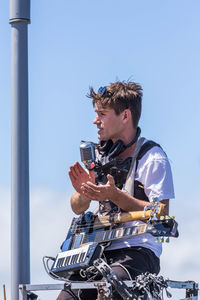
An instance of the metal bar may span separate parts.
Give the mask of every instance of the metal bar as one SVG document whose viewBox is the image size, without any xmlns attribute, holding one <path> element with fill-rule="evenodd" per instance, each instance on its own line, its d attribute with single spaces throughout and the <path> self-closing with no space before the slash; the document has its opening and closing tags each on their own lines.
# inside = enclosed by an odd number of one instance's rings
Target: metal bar
<svg viewBox="0 0 200 300">
<path fill-rule="evenodd" d="M 12 189 L 11 194 L 12 198 L 11 205 L 11 299 L 18 300 L 19 295 L 18 290 L 19 283 L 20 284 L 30 283 L 30 262 L 29 205 L 29 157 L 28 134 L 28 37 L 27 26 L 30 21 L 30 0 L 10 0 L 10 19 L 9 21 L 11 25 L 11 53 L 12 57 L 11 62 L 12 73 L 11 77 L 12 99 Z"/>
<path fill-rule="evenodd" d="M 35 284 L 37 285 L 32 284 L 20 285 L 20 287 L 25 286 L 27 291 L 47 290 L 56 290 L 63 289 L 65 285 L 69 284 L 70 285 L 72 289 L 91 289 L 96 288 L 97 284 L 103 284 L 107 286 L 108 288 L 110 285 L 110 283 L 104 281 L 88 282 L 78 281 L 74 282 L 72 281 L 71 281 L 59 284 Z M 167 285 L 171 288 L 184 289 L 192 289 L 194 288 L 198 289 L 198 284 L 193 281 L 188 281 L 182 282 L 184 281 L 178 281 L 166 280 Z M 134 282 L 130 281 L 124 281 L 124 282 L 127 286 L 132 287 Z"/>
<path fill-rule="evenodd" d="M 180 281 L 166 280 L 166 282 L 168 286 L 168 287 L 180 289 L 193 289 L 194 287 L 194 285 L 196 285 L 198 289 L 198 284 L 193 281 Z"/>
<path fill-rule="evenodd" d="M 97 290 L 99 286 L 101 286 L 110 287 L 110 283 L 104 281 L 88 282 L 72 282 L 68 282 L 59 284 L 40 284 L 32 285 L 34 284 L 19 285 L 19 293 L 21 297 L 19 300 L 27 300 L 27 293 L 30 291 L 41 291 L 60 290 L 65 289 L 68 284 L 72 290 L 77 289 L 92 289 L 96 288 Z M 167 280 L 166 282 L 168 286 L 168 287 L 173 288 L 191 290 L 195 290 L 197 295 L 193 295 L 189 298 L 185 298 L 185 300 L 189 299 L 192 300 L 198 300 L 198 284 L 193 281 L 187 281 L 183 282 L 181 281 L 177 281 Z M 127 286 L 132 287 L 133 285 L 132 281 L 124 281 L 124 282 Z"/>
<path fill-rule="evenodd" d="M 25 288 L 27 292 L 28 291 L 39 291 L 57 290 L 61 290 L 65 288 L 65 286 L 69 283 L 63 283 L 59 284 L 41 284 L 31 285 L 33 284 L 20 285 L 19 288 L 21 289 Z M 75 289 L 92 289 L 97 288 L 97 284 L 101 284 L 106 286 L 109 287 L 110 285 L 111 284 L 106 282 L 102 281 L 104 282 L 70 282 L 70 286 L 72 290 Z"/>
<path fill-rule="evenodd" d="M 168 286 L 168 287 L 172 288 L 181 289 L 185 289 L 186 291 L 186 296 L 185 300 L 189 299 L 192 300 L 198 300 L 198 284 L 196 282 L 192 281 L 179 281 L 167 280 L 166 283 Z"/>
<path fill-rule="evenodd" d="M 27 294 L 26 285 L 19 285 L 19 300 L 27 300 Z"/>
<path fill-rule="evenodd" d="M 30 23 L 30 0 L 10 0 L 10 13 L 9 22 L 11 23 L 15 22 L 19 22 L 19 20 L 24 20 L 28 23 Z"/>
</svg>

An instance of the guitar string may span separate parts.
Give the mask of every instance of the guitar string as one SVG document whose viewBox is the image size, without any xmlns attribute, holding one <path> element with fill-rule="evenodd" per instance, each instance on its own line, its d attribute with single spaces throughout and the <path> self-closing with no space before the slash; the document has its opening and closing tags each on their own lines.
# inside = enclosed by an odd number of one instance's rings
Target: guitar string
<svg viewBox="0 0 200 300">
<path fill-rule="evenodd" d="M 95 221 L 93 226 L 90 225 L 86 223 L 85 225 L 83 224 L 79 224 L 76 226 L 80 229 L 87 229 L 91 228 L 96 229 L 96 228 L 98 229 L 108 226 L 116 225 L 128 222 L 131 222 L 129 221 L 117 223 L 111 222 L 108 220 L 106 220 L 102 222 L 100 221 Z M 158 220 L 159 222 L 163 222 L 163 220 Z M 137 221 L 139 220 L 131 220 L 133 221 Z M 145 220 L 141 220 L 139 221 L 144 221 Z M 141 225 L 143 225 L 142 223 Z M 72 225 L 71 227 L 73 227 Z M 102 226 L 103 225 L 105 226 Z"/>
<path fill-rule="evenodd" d="M 102 222 L 101 221 L 97 222 L 99 221 L 95 221 L 93 226 L 89 225 L 88 223 L 84 224 L 79 224 L 78 223 L 77 228 L 81 229 L 85 229 L 94 228 L 94 229 L 99 228 L 99 229 L 110 225 L 110 226 L 114 225 L 118 225 L 123 223 L 130 222 L 130 221 L 123 222 L 117 223 L 111 222 L 108 220 L 106 220 Z M 137 220 L 131 220 L 134 221 L 139 221 Z M 73 227 L 73 226 L 74 225 L 70 226 Z M 143 221 L 142 219 L 141 221 Z M 142 223 L 141 225 L 143 225 Z M 105 226 L 102 226 L 103 225 Z"/>
<path fill-rule="evenodd" d="M 85 225 L 78 225 L 75 230 L 75 231 L 80 230 L 85 230 L 83 229 L 87 230 L 92 229 L 92 230 L 105 229 L 103 228 L 108 227 L 114 225 L 118 225 L 123 223 L 125 222 L 114 224 L 113 224 L 108 221 L 106 222 L 104 222 L 104 226 L 99 227 L 98 225 L 102 225 L 102 223 L 99 223 L 94 226 L 91 226 L 87 224 Z M 114 229 L 125 228 L 134 227 L 138 227 L 138 228 L 148 224 L 144 223 L 142 224 L 137 224 L 133 226 L 122 227 L 114 228 L 113 227 L 113 231 Z M 161 222 L 163 221 L 158 221 Z M 105 225 L 108 224 L 107 226 Z"/>
<path fill-rule="evenodd" d="M 136 222 L 140 220 L 131 220 L 123 222 L 117 223 L 111 222 L 108 220 L 103 221 L 105 222 L 94 222 L 93 226 L 89 225 L 89 223 L 83 224 L 78 224 L 77 227 L 81 229 L 96 228 L 100 228 L 98 229 L 105 227 L 106 225 L 108 226 L 117 225 L 128 222 L 136 221 Z M 162 220 L 157 220 L 160 222 L 162 222 Z M 143 221 L 145 220 L 141 220 L 139 221 Z M 145 225 L 146 223 L 144 222 Z M 139 224 L 142 225 L 143 225 L 143 224 Z M 73 227 L 72 225 L 71 227 Z"/>
<path fill-rule="evenodd" d="M 77 225 L 78 228 L 83 229 L 88 229 L 92 227 L 94 229 L 99 228 L 99 229 L 107 226 L 112 226 L 113 224 L 115 225 L 123 223 L 126 223 L 124 222 L 117 223 L 111 222 L 108 220 L 104 220 L 106 221 L 95 221 L 94 224 L 95 222 L 94 226 L 92 226 L 86 223 L 85 225 L 83 224 Z M 139 221 L 137 220 L 132 220 L 135 221 Z M 125 221 L 128 222 L 130 221 Z M 101 226 L 104 225 L 103 227 Z M 141 221 L 143 221 L 142 219 Z M 161 221 L 160 219 L 159 221 Z M 71 227 L 73 227 L 72 225 Z M 99 227 L 100 225 L 100 228 Z"/>
<path fill-rule="evenodd" d="M 85 225 L 77 225 L 77 228 L 80 229 L 91 229 L 89 228 L 96 229 L 100 229 L 106 227 L 110 225 L 111 227 L 113 224 L 111 222 L 107 221 L 102 224 L 101 222 L 100 222 L 96 224 L 93 226 L 87 224 Z M 119 223 L 115 224 L 114 222 L 114 225 L 120 224 Z M 102 227 L 99 227 L 100 226 Z"/>
<path fill-rule="evenodd" d="M 107 226 L 105 226 L 100 228 L 98 227 L 100 226 L 93 226 L 93 227 L 85 225 L 81 225 L 81 226 L 77 228 L 79 229 L 91 229 L 89 228 L 94 229 L 105 229 L 103 228 Z M 132 226 L 122 227 L 120 228 L 128 228 L 131 227 L 129 228 L 135 227 L 139 227 L 137 228 L 142 227 L 147 224 L 145 224 L 144 222 L 144 224 L 140 224 Z M 112 228 L 115 229 L 121 229 L 119 228 Z M 102 223 L 98 223 L 101 224 L 102 226 Z M 108 222 L 109 224 L 111 223 L 109 222 Z"/>
<path fill-rule="evenodd" d="M 126 222 L 116 223 L 112 222 L 108 220 L 104 220 L 106 221 L 96 221 L 94 222 L 94 226 L 92 226 L 92 228 L 98 228 L 98 227 L 103 225 L 107 226 L 105 225 L 109 226 L 110 224 L 110 226 L 114 224 L 115 225 L 123 223 L 124 223 Z M 77 227 L 82 228 L 80 229 L 85 228 L 86 228 L 86 229 L 91 227 L 89 224 L 85 223 L 87 224 L 78 224 Z M 125 221 L 128 222 L 130 221 Z"/>
</svg>

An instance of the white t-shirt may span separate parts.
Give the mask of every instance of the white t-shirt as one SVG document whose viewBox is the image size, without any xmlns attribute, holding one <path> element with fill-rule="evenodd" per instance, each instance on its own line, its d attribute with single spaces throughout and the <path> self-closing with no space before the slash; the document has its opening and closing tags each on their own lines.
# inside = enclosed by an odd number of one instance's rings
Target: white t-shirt
<svg viewBox="0 0 200 300">
<path fill-rule="evenodd" d="M 171 169 L 168 158 L 162 149 L 158 146 L 154 146 L 139 160 L 136 172 L 135 173 L 135 178 L 131 172 L 127 175 L 132 177 L 127 179 L 132 180 L 132 185 L 134 185 L 134 180 L 141 182 L 144 187 L 144 192 L 151 202 L 156 196 L 161 202 L 161 200 L 174 198 L 174 191 L 172 175 Z M 157 242 L 155 237 L 154 237 L 149 233 L 145 233 L 147 234 L 138 235 L 125 239 L 120 239 L 113 241 L 109 247 L 105 250 L 111 250 L 135 246 L 140 246 L 151 249 L 157 257 L 160 257 L 162 250 L 162 244 Z M 141 220 L 128 222 L 121 224 L 122 227 L 132 226 L 142 224 L 144 224 Z M 128 192 L 125 188 L 124 192 Z M 144 144 L 145 142 L 148 140 L 144 140 Z"/>
</svg>

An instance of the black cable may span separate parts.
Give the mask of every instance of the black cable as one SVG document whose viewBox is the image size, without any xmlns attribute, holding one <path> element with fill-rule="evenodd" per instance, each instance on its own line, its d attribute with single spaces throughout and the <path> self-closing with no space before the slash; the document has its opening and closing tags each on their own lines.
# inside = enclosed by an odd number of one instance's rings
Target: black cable
<svg viewBox="0 0 200 300">
<path fill-rule="evenodd" d="M 67 292 L 68 294 L 72 296 L 75 300 L 80 300 L 80 297 L 76 296 L 75 294 L 71 289 L 69 285 L 65 285 L 63 291 Z"/>
</svg>

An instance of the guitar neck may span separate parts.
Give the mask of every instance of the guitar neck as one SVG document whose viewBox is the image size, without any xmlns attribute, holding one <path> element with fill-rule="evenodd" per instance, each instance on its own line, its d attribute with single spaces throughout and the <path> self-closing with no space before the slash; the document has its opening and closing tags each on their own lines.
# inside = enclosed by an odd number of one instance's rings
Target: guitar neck
<svg viewBox="0 0 200 300">
<path fill-rule="evenodd" d="M 101 242 L 106 242 L 121 238 L 125 237 L 127 238 L 133 236 L 142 234 L 146 233 L 147 225 L 145 224 L 143 224 L 141 225 L 132 226 L 128 227 L 124 227 L 108 230 L 97 232 L 94 239 L 94 242 L 100 243 Z"/>
<path fill-rule="evenodd" d="M 151 208 L 150 210 L 142 211 L 134 211 L 121 213 L 116 213 L 113 218 L 113 222 L 114 224 L 118 224 L 130 221 L 141 220 L 147 220 L 151 217 L 154 212 Z M 111 226 L 112 223 L 110 221 L 110 216 L 99 216 L 95 219 L 94 226 L 96 229 L 105 227 L 110 226 Z M 158 212 L 156 213 L 156 217 L 159 217 L 163 215 L 163 213 L 165 205 L 160 203 L 159 202 Z"/>
</svg>

